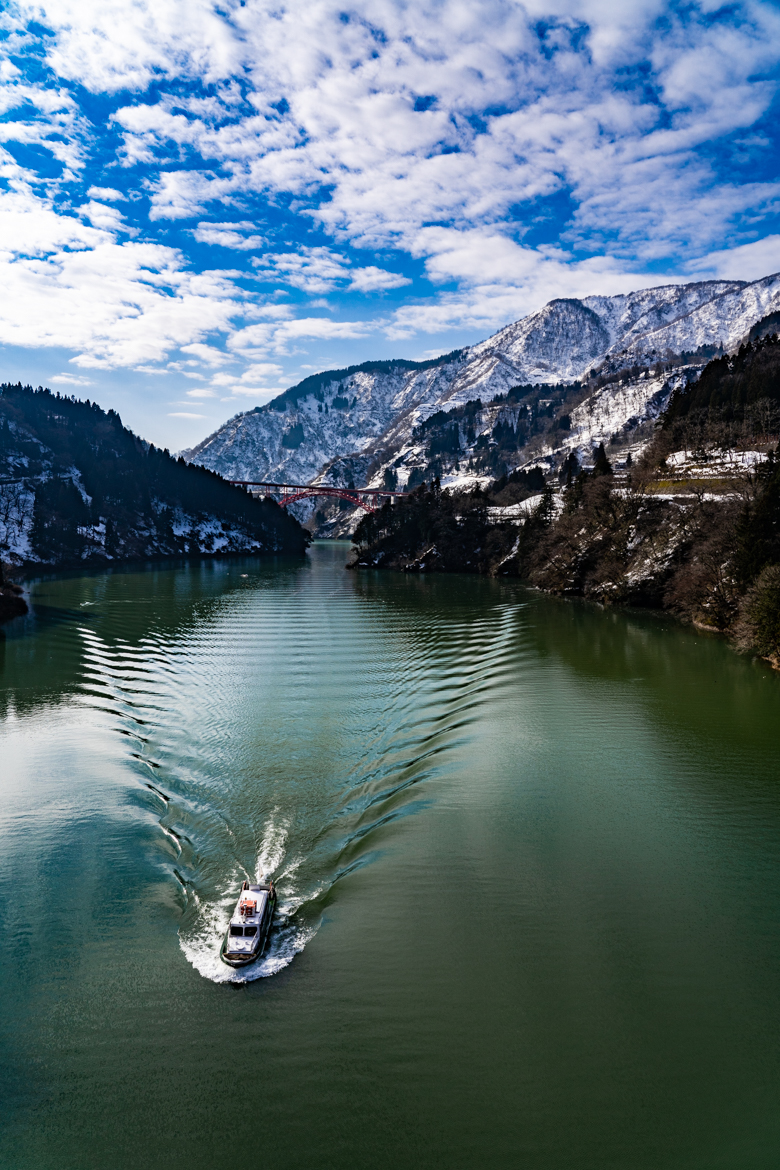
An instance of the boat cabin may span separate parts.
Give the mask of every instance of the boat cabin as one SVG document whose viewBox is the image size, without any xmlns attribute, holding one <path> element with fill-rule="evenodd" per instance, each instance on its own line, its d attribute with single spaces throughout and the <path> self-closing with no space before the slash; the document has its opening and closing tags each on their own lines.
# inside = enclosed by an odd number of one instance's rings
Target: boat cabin
<svg viewBox="0 0 780 1170">
<path fill-rule="evenodd" d="M 227 959 L 239 960 L 253 955 L 264 938 L 269 924 L 266 920 L 271 892 L 268 885 L 261 886 L 244 883 L 239 900 L 230 919 L 224 946 L 224 954 Z"/>
</svg>

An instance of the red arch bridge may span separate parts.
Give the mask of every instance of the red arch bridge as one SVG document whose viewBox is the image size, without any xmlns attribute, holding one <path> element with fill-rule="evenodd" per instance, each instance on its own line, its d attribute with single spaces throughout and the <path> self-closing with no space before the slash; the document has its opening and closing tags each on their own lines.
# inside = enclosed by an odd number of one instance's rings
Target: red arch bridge
<svg viewBox="0 0 780 1170">
<path fill-rule="evenodd" d="M 284 507 L 297 501 L 318 496 L 344 500 L 369 512 L 375 512 L 387 499 L 401 496 L 403 493 L 380 489 L 344 487 L 322 484 L 286 484 L 261 481 L 229 481 L 235 485 L 247 488 L 253 495 L 272 496 Z"/>
</svg>

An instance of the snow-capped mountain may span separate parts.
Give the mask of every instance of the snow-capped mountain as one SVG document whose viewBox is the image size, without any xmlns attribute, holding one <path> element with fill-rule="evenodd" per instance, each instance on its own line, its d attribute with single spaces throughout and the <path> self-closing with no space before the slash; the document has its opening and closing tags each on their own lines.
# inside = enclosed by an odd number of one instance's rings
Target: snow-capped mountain
<svg viewBox="0 0 780 1170">
<path fill-rule="evenodd" d="M 375 481 L 392 462 L 401 485 L 409 479 L 409 466 L 416 460 L 413 429 L 437 411 L 448 411 L 479 398 L 484 404 L 519 385 L 540 386 L 538 398 L 558 384 L 580 381 L 605 370 L 616 375 L 611 384 L 584 386 L 584 400 L 577 404 L 571 420 L 573 432 L 567 446 L 588 441 L 602 428 L 591 426 L 596 416 L 614 433 L 636 418 L 661 409 L 665 383 L 658 364 L 699 350 L 734 349 L 758 320 L 780 308 L 780 273 L 752 282 L 712 281 L 656 287 L 618 296 L 555 300 L 477 345 L 430 362 L 368 362 L 361 366 L 312 376 L 268 404 L 233 418 L 185 455 L 231 479 L 305 483 L 321 477 Z M 634 370 L 631 391 L 619 371 L 638 366 L 656 368 L 654 376 L 641 383 Z M 494 427 L 496 410 L 476 425 Z"/>
</svg>

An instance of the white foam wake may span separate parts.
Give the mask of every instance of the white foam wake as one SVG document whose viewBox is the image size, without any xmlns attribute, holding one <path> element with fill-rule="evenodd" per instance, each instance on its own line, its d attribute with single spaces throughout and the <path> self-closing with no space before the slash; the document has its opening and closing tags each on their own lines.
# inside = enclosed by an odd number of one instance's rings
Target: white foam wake
<svg viewBox="0 0 780 1170">
<path fill-rule="evenodd" d="M 285 909 L 279 909 L 264 954 L 256 963 L 235 970 L 222 962 L 219 953 L 232 908 L 232 903 L 201 906 L 200 920 L 195 929 L 185 937 L 180 934 L 180 945 L 186 958 L 202 976 L 218 983 L 237 982 L 250 982 L 274 975 L 289 965 L 304 948 L 316 932 L 316 926 L 285 921 Z"/>
<path fill-rule="evenodd" d="M 279 809 L 275 808 L 266 826 L 261 843 L 256 865 L 255 879 L 260 882 L 266 875 L 271 875 L 279 870 L 285 855 L 285 849 L 289 828 L 289 821 L 282 820 L 277 823 L 276 818 L 279 813 Z"/>
</svg>

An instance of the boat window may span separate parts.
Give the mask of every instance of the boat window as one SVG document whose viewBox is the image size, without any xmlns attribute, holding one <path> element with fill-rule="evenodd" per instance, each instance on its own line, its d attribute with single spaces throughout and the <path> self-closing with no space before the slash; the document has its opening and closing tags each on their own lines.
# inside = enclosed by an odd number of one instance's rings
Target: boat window
<svg viewBox="0 0 780 1170">
<path fill-rule="evenodd" d="M 231 925 L 229 933 L 231 937 L 239 937 L 243 936 L 244 932 L 243 928 L 240 926 Z"/>
<path fill-rule="evenodd" d="M 252 936 L 256 935 L 257 931 L 257 927 L 253 925 L 244 927 L 244 932 L 245 936 Z"/>
</svg>

